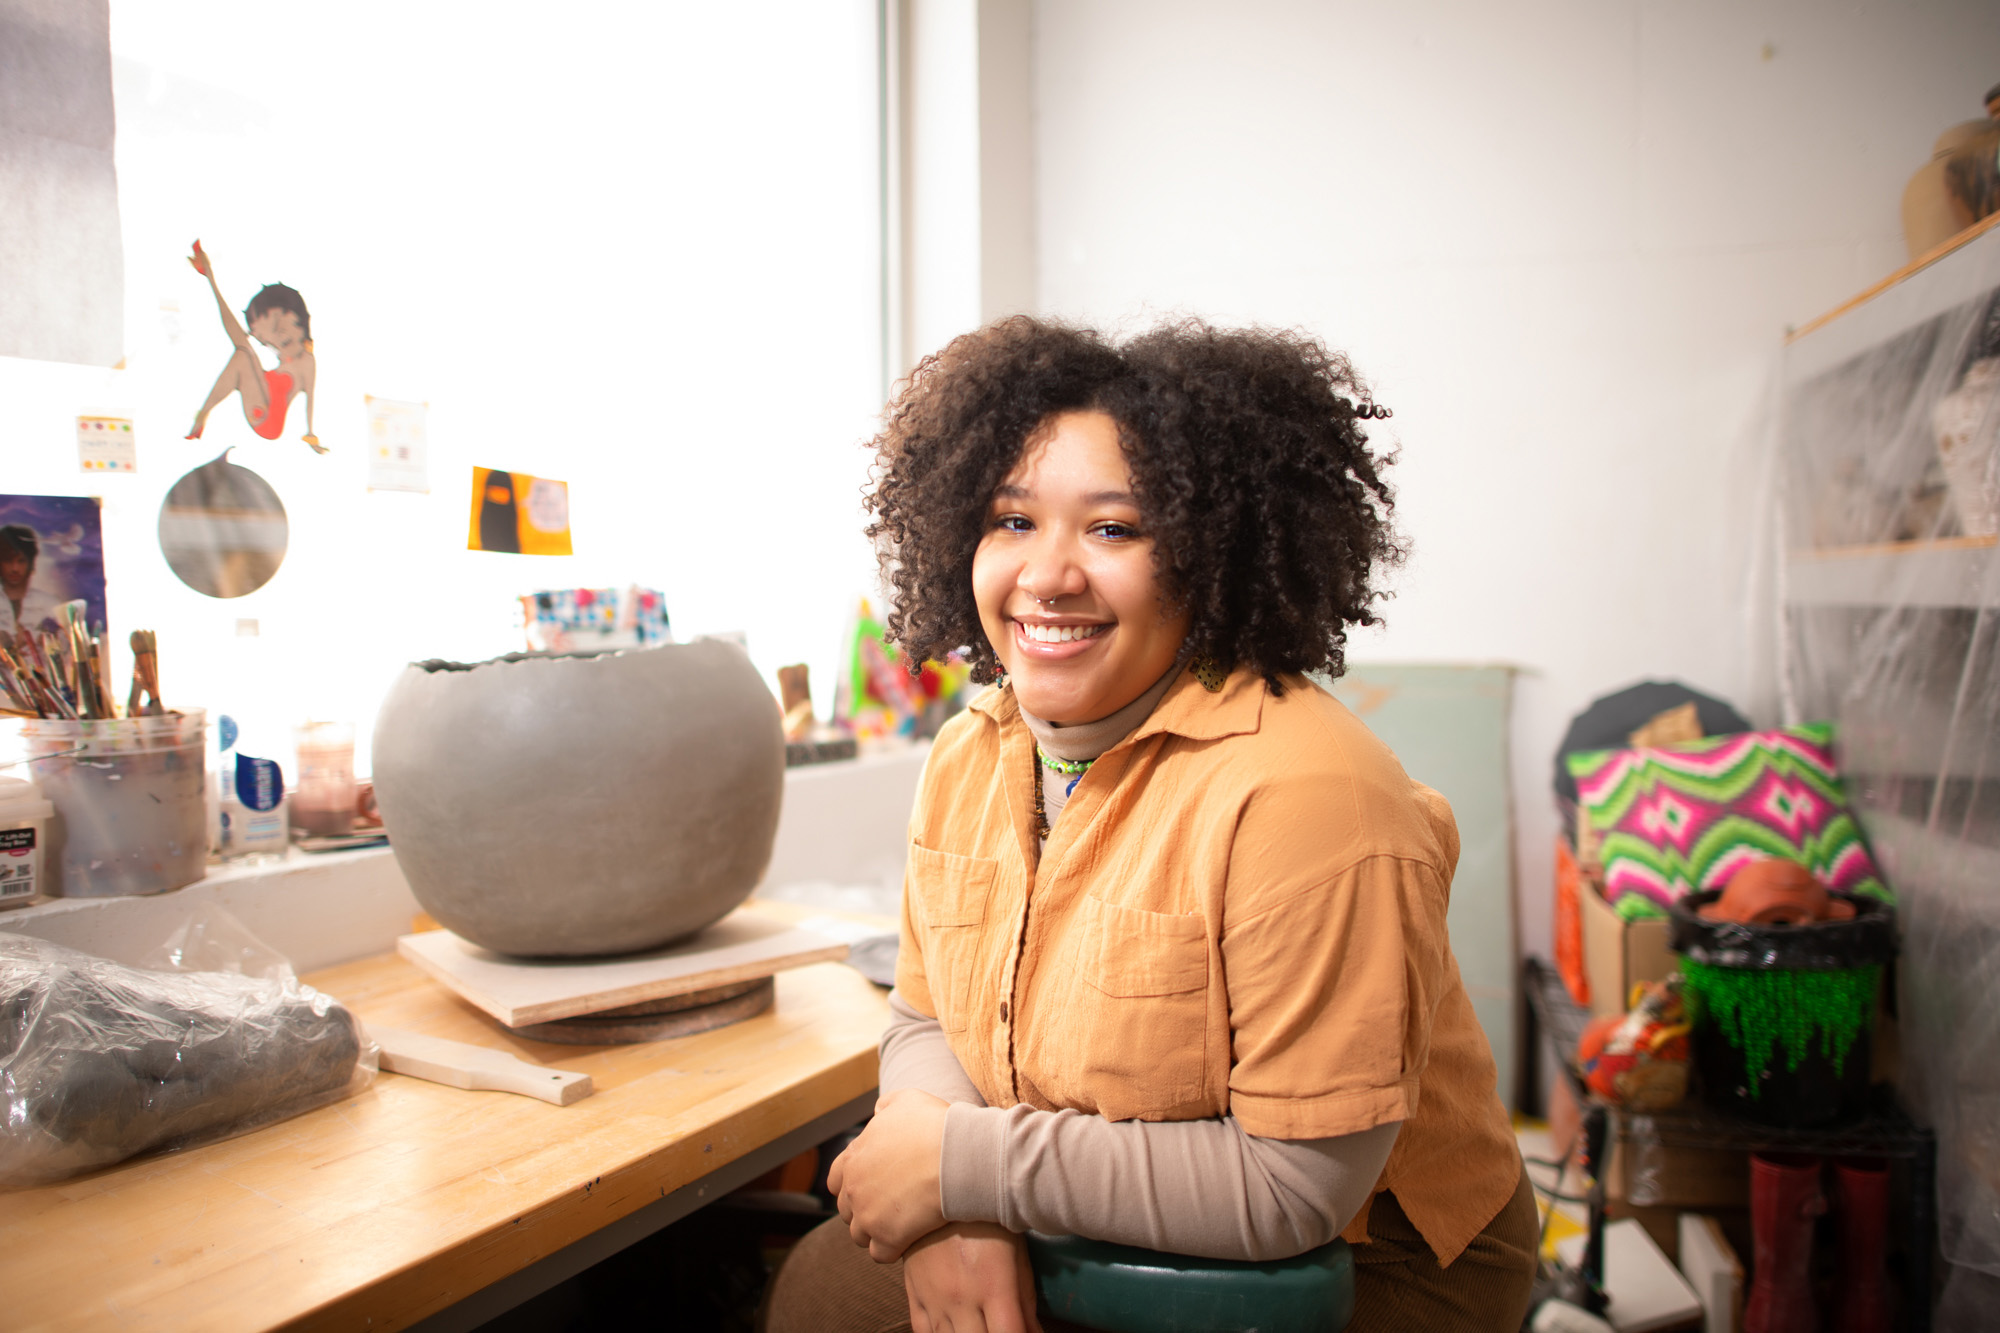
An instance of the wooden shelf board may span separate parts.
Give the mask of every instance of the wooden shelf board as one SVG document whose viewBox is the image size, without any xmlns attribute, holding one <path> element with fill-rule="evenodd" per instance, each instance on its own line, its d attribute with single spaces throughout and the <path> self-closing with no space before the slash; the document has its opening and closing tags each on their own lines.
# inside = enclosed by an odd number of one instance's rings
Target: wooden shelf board
<svg viewBox="0 0 2000 1333">
<path fill-rule="evenodd" d="M 1962 536 L 1936 539 L 1817 548 L 1804 548 L 1790 552 L 1792 559 L 1820 561 L 1882 556 L 1896 556 L 1929 551 L 1983 550 L 2000 546 L 2000 536 Z"/>
<path fill-rule="evenodd" d="M 2000 225 L 2000 213 L 1995 213 L 1974 224 L 1947 241 L 1895 271 L 1838 306 L 1789 332 L 1786 337 L 1786 343 L 1795 342 L 1879 295 Z"/>
</svg>

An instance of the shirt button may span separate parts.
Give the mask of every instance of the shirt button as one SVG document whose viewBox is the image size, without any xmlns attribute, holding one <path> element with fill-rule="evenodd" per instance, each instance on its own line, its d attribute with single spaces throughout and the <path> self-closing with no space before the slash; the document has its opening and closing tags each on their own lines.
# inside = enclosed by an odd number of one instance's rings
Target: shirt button
<svg viewBox="0 0 2000 1333">
<path fill-rule="evenodd" d="M 1003 1023 L 1009 1021 L 1010 1017 L 1010 1006 L 1008 1001 L 1003 1000 L 1000 1005 L 1000 1017 Z"/>
</svg>

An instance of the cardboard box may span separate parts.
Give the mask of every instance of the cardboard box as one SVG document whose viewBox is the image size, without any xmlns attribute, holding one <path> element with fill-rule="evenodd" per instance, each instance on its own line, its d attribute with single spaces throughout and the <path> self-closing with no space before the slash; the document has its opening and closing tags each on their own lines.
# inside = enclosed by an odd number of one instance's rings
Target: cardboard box
<svg viewBox="0 0 2000 1333">
<path fill-rule="evenodd" d="M 1670 925 L 1663 917 L 1627 922 L 1586 885 L 1578 897 L 1581 916 L 1585 970 L 1589 984 L 1590 1008 L 1593 1017 L 1625 1013 L 1633 986 L 1663 980 L 1677 968 L 1677 959 L 1669 947 Z"/>
</svg>

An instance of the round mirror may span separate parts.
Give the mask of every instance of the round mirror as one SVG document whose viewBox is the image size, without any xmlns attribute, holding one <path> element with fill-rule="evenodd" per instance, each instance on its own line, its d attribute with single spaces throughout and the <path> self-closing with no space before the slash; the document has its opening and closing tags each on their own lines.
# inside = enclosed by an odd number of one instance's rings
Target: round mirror
<svg viewBox="0 0 2000 1333">
<path fill-rule="evenodd" d="M 186 585 L 208 596 L 226 599 L 247 595 L 269 582 L 282 564 L 288 545 L 289 528 L 285 508 L 273 488 L 258 474 L 229 462 L 227 452 L 180 478 L 167 493 L 160 512 L 157 536 L 169 567 Z"/>
</svg>

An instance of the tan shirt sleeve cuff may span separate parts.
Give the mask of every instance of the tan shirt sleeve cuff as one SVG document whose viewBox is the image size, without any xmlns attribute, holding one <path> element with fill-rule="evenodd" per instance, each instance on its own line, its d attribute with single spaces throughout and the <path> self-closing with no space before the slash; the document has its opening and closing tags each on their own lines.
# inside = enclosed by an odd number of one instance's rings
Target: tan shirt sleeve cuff
<svg viewBox="0 0 2000 1333">
<path fill-rule="evenodd" d="M 1362 1132 L 1387 1123 L 1407 1121 L 1415 1117 L 1419 1100 L 1419 1080 L 1411 1076 L 1394 1085 L 1305 1098 L 1271 1097 L 1232 1091 L 1229 1111 L 1249 1134 L 1265 1138 L 1296 1140 L 1329 1138 Z"/>
</svg>

